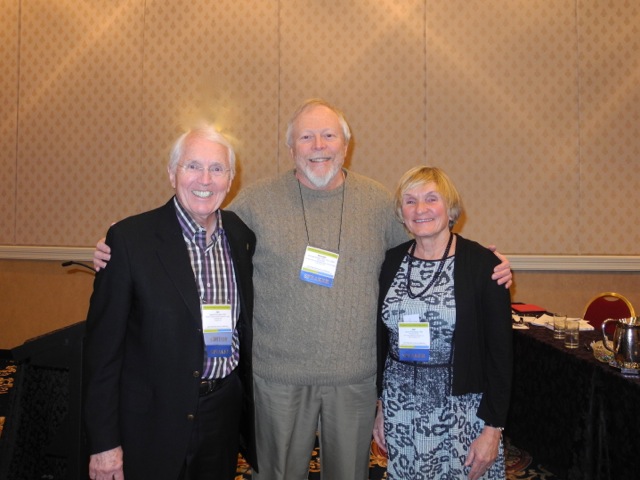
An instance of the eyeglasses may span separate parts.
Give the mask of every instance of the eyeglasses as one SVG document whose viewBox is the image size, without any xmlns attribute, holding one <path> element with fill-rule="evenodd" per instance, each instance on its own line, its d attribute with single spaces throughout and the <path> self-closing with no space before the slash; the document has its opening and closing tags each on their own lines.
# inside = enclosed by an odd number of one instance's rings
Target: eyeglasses
<svg viewBox="0 0 640 480">
<path fill-rule="evenodd" d="M 187 174 L 195 176 L 200 175 L 205 172 L 205 167 L 200 164 L 196 162 L 191 162 L 187 164 L 178 164 Z M 216 163 L 209 166 L 206 170 L 213 176 L 219 177 L 229 172 L 230 170 L 229 168 L 225 168 L 222 164 Z"/>
</svg>

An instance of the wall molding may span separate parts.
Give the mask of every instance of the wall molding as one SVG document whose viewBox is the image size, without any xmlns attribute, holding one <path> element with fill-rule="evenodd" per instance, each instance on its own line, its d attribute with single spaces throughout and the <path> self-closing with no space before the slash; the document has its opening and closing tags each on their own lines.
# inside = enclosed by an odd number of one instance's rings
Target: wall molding
<svg viewBox="0 0 640 480">
<path fill-rule="evenodd" d="M 509 258 L 513 271 L 621 271 L 640 272 L 640 256 L 632 255 L 628 256 L 608 255 L 529 255 L 505 254 Z M 12 246 L 0 245 L 0 259 L 59 261 L 65 261 L 69 260 L 87 262 L 92 262 L 94 247 L 50 247 L 28 246 Z"/>
<path fill-rule="evenodd" d="M 640 256 L 596 255 L 530 255 L 504 254 L 509 258 L 513 271 L 605 271 L 609 272 L 613 271 L 624 272 L 622 271 L 640 272 Z"/>
<path fill-rule="evenodd" d="M 76 261 L 92 261 L 94 248 L 84 247 L 50 247 L 28 246 L 14 246 L 0 245 L 0 259 L 31 260 L 58 261 L 65 261 L 69 260 Z"/>
</svg>

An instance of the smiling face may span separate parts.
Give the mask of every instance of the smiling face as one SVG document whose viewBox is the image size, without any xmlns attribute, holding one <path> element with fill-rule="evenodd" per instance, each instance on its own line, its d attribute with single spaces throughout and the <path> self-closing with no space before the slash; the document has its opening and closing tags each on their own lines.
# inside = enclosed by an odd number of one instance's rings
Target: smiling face
<svg viewBox="0 0 640 480">
<path fill-rule="evenodd" d="M 312 189 L 329 190 L 336 188 L 344 181 L 341 173 L 348 147 L 338 116 L 329 108 L 323 105 L 314 105 L 300 113 L 293 124 L 291 139 L 290 153 L 296 165 L 296 176 L 302 184 Z"/>
<path fill-rule="evenodd" d="M 436 240 L 439 238 L 448 238 L 449 232 L 449 223 L 450 219 L 446 203 L 434 182 L 427 182 L 416 186 L 407 190 L 402 194 L 401 205 L 401 213 L 404 224 L 408 231 L 416 237 L 416 239 L 425 238 Z"/>
<path fill-rule="evenodd" d="M 215 221 L 215 213 L 223 202 L 231 186 L 232 178 L 227 147 L 196 134 L 191 134 L 185 138 L 183 152 L 178 163 L 173 172 L 169 169 L 170 182 L 176 192 L 176 196 L 181 205 L 197 223 L 206 228 L 210 227 Z M 220 165 L 225 170 L 221 176 L 215 176 L 210 172 Z M 203 167 L 200 171 L 194 167 Z"/>
</svg>

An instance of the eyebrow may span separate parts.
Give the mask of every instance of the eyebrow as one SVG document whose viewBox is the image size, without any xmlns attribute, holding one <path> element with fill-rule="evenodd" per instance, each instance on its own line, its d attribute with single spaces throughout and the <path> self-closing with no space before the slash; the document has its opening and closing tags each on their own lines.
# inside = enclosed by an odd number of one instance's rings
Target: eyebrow
<svg viewBox="0 0 640 480">
<path fill-rule="evenodd" d="M 199 159 L 195 158 L 188 158 L 190 159 L 186 159 L 185 162 L 192 163 L 197 163 L 204 164 L 205 162 Z M 214 162 L 209 165 L 209 166 L 220 165 L 224 166 L 224 162 L 218 161 L 214 161 Z"/>
<path fill-rule="evenodd" d="M 341 129 L 336 127 L 327 127 L 315 128 L 309 127 L 307 128 L 302 128 L 300 129 L 300 133 L 309 132 L 325 132 L 330 131 L 332 132 L 341 131 Z"/>
<path fill-rule="evenodd" d="M 401 195 L 403 196 L 407 196 L 418 197 L 428 195 L 437 195 L 442 196 L 442 195 L 439 191 L 435 190 L 434 190 L 419 194 L 414 194 L 408 193 L 406 192 Z"/>
</svg>

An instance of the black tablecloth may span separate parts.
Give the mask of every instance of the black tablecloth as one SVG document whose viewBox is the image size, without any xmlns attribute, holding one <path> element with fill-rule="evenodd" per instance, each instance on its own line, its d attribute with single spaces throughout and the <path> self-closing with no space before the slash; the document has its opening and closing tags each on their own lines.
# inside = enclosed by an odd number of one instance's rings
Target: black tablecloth
<svg viewBox="0 0 640 480">
<path fill-rule="evenodd" d="M 597 360 L 584 345 L 602 339 L 599 331 L 580 331 L 580 348 L 571 350 L 564 348 L 562 340 L 553 339 L 552 331 L 544 327 L 533 326 L 528 330 L 514 330 L 514 384 L 506 433 L 514 444 L 528 451 L 538 460 L 569 479 L 640 479 L 640 377 L 621 374 L 617 369 Z"/>
</svg>

